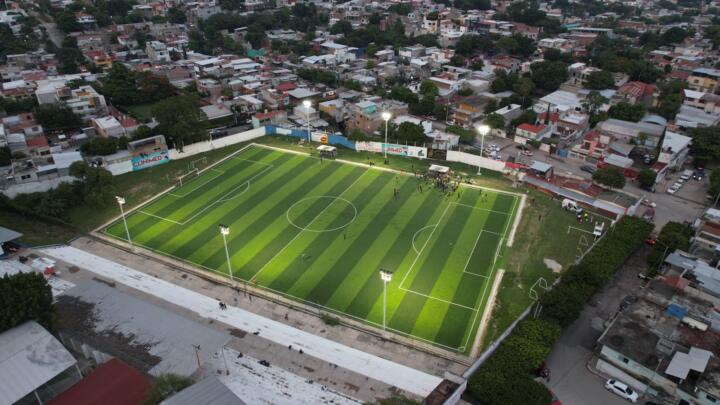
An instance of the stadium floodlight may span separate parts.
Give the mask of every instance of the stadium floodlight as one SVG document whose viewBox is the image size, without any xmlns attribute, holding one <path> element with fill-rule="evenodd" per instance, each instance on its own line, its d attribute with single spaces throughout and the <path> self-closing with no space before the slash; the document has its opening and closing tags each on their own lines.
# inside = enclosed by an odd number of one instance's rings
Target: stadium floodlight
<svg viewBox="0 0 720 405">
<path fill-rule="evenodd" d="M 306 99 L 302 103 L 305 108 L 306 112 L 307 125 L 308 141 L 309 142 L 311 141 L 310 122 L 310 109 L 312 104 L 311 101 Z"/>
<path fill-rule="evenodd" d="M 222 236 L 226 255 L 228 267 L 228 272 L 230 279 L 234 282 L 231 264 L 228 247 L 227 242 L 227 236 L 230 232 L 229 226 L 221 224 L 219 224 L 219 229 Z"/>
<path fill-rule="evenodd" d="M 380 269 L 379 273 L 384 286 L 383 293 L 383 331 L 387 330 L 386 329 L 386 303 L 387 289 L 387 285 L 392 279 L 392 272 L 384 269 Z"/>
<path fill-rule="evenodd" d="M 126 232 L 128 242 L 131 246 L 132 248 L 132 241 L 130 235 L 129 230 L 124 212 L 124 210 L 123 206 L 124 206 L 126 202 L 125 198 L 120 196 L 116 196 L 116 201 L 117 201 L 121 211 L 121 214 Z"/>
<path fill-rule="evenodd" d="M 383 120 L 385 121 L 385 143 L 383 147 L 385 163 L 387 164 L 387 154 L 388 132 L 388 123 L 392 116 L 391 112 L 387 111 L 383 111 L 381 115 Z"/>
<path fill-rule="evenodd" d="M 484 138 L 490 131 L 490 127 L 487 125 L 482 124 L 477 126 L 477 131 L 481 137 L 481 157 L 484 150 Z M 478 170 L 478 174 L 481 174 L 481 168 L 479 165 Z"/>
</svg>

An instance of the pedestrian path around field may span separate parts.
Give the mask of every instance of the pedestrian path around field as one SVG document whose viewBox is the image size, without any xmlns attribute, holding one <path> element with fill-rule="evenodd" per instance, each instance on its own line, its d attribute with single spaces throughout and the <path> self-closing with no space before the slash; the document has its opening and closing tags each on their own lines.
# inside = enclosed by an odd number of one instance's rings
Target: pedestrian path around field
<svg viewBox="0 0 720 405">
<path fill-rule="evenodd" d="M 232 277 L 306 304 L 450 350 L 464 353 L 477 330 L 479 318 L 488 299 L 487 290 L 506 258 L 521 208 L 521 198 L 516 194 L 461 185 L 455 190 L 440 190 L 426 179 L 413 175 L 252 146 L 228 158 L 149 203 L 128 214 L 127 223 L 134 244 L 218 274 Z M 103 231 L 116 238 L 128 239 L 122 221 L 116 221 Z M 378 274 L 379 268 L 395 273 L 387 286 L 387 300 L 383 300 L 384 286 Z M 228 225 L 228 262 L 218 224 Z"/>
<path fill-rule="evenodd" d="M 43 254 L 92 272 L 105 279 L 119 283 L 186 309 L 200 316 L 218 321 L 247 332 L 259 332 L 260 336 L 283 346 L 291 345 L 303 350 L 306 354 L 334 364 L 357 373 L 423 397 L 427 396 L 443 379 L 364 352 L 263 317 L 236 307 L 228 306 L 227 310 L 220 310 L 215 299 L 146 274 L 128 267 L 70 246 L 46 248 L 39 251 Z"/>
</svg>

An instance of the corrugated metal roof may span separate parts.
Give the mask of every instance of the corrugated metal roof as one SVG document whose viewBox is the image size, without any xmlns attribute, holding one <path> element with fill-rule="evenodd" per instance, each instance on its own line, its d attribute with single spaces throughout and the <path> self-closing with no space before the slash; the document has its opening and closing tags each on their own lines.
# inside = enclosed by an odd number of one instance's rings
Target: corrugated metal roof
<svg viewBox="0 0 720 405">
<path fill-rule="evenodd" d="M 143 401 L 150 386 L 149 380 L 138 371 L 130 366 L 117 359 L 111 359 L 96 369 L 86 377 L 49 402 L 48 405 L 92 405 L 96 404 L 111 405 L 138 404 Z"/>
<path fill-rule="evenodd" d="M 175 395 L 162 402 L 161 405 L 194 405 L 198 404 L 209 405 L 244 405 L 245 403 L 220 381 L 215 376 L 211 376 L 187 388 Z"/>
<path fill-rule="evenodd" d="M 74 358 L 57 339 L 36 322 L 30 321 L 0 334 L 0 404 L 11 404 L 26 396 L 76 363 Z"/>
<path fill-rule="evenodd" d="M 2 243 L 16 239 L 17 239 L 23 236 L 22 234 L 10 229 L 6 228 L 0 226 L 0 243 Z"/>
</svg>

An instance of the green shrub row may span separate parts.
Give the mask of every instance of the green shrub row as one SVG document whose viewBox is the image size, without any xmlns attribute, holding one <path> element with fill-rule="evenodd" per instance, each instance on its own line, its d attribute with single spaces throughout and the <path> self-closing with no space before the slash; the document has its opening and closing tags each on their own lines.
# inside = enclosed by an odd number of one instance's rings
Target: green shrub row
<svg viewBox="0 0 720 405">
<path fill-rule="evenodd" d="M 531 373 L 540 365 L 550 352 L 562 329 L 572 323 L 579 315 L 585 304 L 596 291 L 610 279 L 615 272 L 633 252 L 639 248 L 652 230 L 652 225 L 638 218 L 626 216 L 615 224 L 579 264 L 570 268 L 563 276 L 563 281 L 541 298 L 542 312 L 539 319 L 526 319 L 519 323 L 516 328 L 469 380 L 467 393 L 483 404 L 488 405 L 548 405 L 552 399 L 550 392 L 542 385 L 531 378 Z"/>
</svg>

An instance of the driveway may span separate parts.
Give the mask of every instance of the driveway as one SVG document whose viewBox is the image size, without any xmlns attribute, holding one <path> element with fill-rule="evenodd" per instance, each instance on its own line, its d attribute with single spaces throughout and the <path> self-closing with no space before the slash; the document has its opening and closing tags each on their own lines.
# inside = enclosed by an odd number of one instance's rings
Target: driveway
<svg viewBox="0 0 720 405">
<path fill-rule="evenodd" d="M 644 247 L 633 255 L 606 286 L 592 298 L 576 322 L 566 329 L 554 347 L 546 362 L 550 369 L 551 373 L 549 386 L 564 405 L 624 405 L 630 403 L 604 389 L 605 378 L 588 371 L 587 364 L 593 355 L 592 350 L 606 323 L 616 313 L 623 298 L 627 295 L 631 295 L 641 287 L 641 280 L 637 278 L 637 273 L 645 270 L 645 260 L 650 248 Z"/>
</svg>

